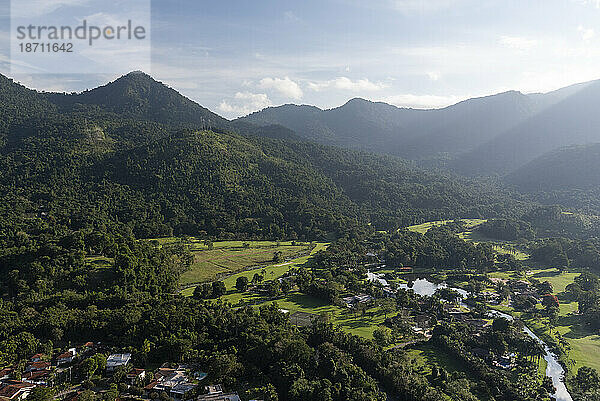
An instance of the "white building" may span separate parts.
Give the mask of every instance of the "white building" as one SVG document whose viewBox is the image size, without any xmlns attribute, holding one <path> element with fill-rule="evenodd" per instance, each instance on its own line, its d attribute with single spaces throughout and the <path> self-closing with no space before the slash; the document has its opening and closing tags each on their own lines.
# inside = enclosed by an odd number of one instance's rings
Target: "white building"
<svg viewBox="0 0 600 401">
<path fill-rule="evenodd" d="M 130 361 L 131 357 L 131 353 L 126 353 L 124 354 L 113 354 L 111 355 L 107 358 L 106 369 L 107 372 L 112 372 L 118 368 L 118 367 L 127 365 Z"/>
</svg>

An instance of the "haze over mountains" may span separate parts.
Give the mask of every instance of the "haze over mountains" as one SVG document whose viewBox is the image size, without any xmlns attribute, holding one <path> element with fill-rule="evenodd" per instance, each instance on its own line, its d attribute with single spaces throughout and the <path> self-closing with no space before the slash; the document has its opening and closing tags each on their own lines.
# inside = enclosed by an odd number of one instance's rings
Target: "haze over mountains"
<svg viewBox="0 0 600 401">
<path fill-rule="evenodd" d="M 315 107 L 289 105 L 267 108 L 239 120 L 257 124 L 279 124 L 293 130 L 301 136 L 324 143 L 364 149 L 375 152 L 392 154 L 411 159 L 424 159 L 439 158 L 446 159 L 448 167 L 460 173 L 470 175 L 505 175 L 546 153 L 568 145 L 600 142 L 600 117 L 594 106 L 600 102 L 600 81 L 592 81 L 575 85 L 545 94 L 524 94 L 512 91 L 484 97 L 470 99 L 442 109 L 424 110 L 400 108 L 386 104 L 354 99 L 340 107 L 328 110 L 322 110 Z"/>
</svg>

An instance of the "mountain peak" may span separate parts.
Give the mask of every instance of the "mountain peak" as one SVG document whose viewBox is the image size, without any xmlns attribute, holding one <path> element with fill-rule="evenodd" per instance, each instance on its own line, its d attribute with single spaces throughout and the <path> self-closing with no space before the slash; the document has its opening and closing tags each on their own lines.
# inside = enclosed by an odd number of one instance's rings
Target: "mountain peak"
<svg viewBox="0 0 600 401">
<path fill-rule="evenodd" d="M 142 71 L 132 71 L 103 86 L 77 94 L 66 96 L 52 94 L 50 98 L 68 109 L 76 104 L 98 106 L 105 111 L 157 122 L 179 124 L 191 124 L 195 126 L 224 128 L 228 127 L 228 121 L 191 100 L 168 86 Z"/>
</svg>

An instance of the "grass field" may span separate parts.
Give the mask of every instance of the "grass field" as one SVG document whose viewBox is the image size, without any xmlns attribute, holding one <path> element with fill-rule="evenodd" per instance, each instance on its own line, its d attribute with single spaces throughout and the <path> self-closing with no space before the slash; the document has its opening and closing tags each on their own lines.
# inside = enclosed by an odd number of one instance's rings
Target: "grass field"
<svg viewBox="0 0 600 401">
<path fill-rule="evenodd" d="M 306 264 L 315 253 L 328 247 L 328 243 L 318 243 L 309 255 L 296 258 L 286 263 L 275 264 L 260 269 L 246 270 L 230 276 L 223 280 L 228 293 L 220 299 L 229 302 L 234 305 L 242 304 L 260 305 L 274 303 L 281 309 L 287 310 L 291 314 L 295 312 L 305 312 L 317 315 L 327 313 L 335 325 L 347 332 L 367 338 L 372 338 L 373 331 L 384 323 L 385 317 L 377 307 L 369 309 L 364 316 L 353 316 L 348 309 L 332 305 L 327 302 L 305 294 L 295 291 L 274 300 L 265 298 L 261 295 L 251 292 L 240 293 L 234 286 L 238 277 L 244 276 L 251 280 L 255 273 L 263 272 L 265 281 L 277 279 L 293 268 L 297 268 Z M 191 296 L 195 288 L 191 287 L 182 291 L 182 295 Z"/>
<path fill-rule="evenodd" d="M 255 294 L 246 293 L 241 294 L 235 290 L 235 283 L 238 277 L 244 276 L 251 280 L 255 273 L 259 272 L 263 272 L 265 276 L 264 281 L 272 280 L 280 277 L 292 268 L 296 268 L 305 264 L 313 254 L 319 251 L 326 249 L 328 243 L 316 243 L 315 246 L 308 255 L 297 257 L 287 262 L 275 264 L 268 262 L 265 268 L 245 270 L 229 276 L 223 280 L 229 293 L 223 297 L 223 300 L 229 301 L 233 304 L 237 304 L 242 298 L 246 302 L 252 303 L 256 302 Z M 192 286 L 182 291 L 182 295 L 191 296 L 195 287 Z M 267 248 L 272 252 L 280 248 Z M 288 243 L 282 243 L 281 248 L 287 246 Z M 308 247 L 303 250 L 307 251 Z"/>
<path fill-rule="evenodd" d="M 221 274 L 231 274 L 251 267 L 272 264 L 274 252 L 282 252 L 283 259 L 294 258 L 300 253 L 307 252 L 310 248 L 310 244 L 297 244 L 293 246 L 288 243 L 282 243 L 278 247 L 276 243 L 264 243 L 248 241 L 249 247 L 243 247 L 242 243 L 237 241 L 228 241 L 224 243 L 213 243 L 214 247 L 211 251 L 203 244 L 194 244 L 193 248 L 194 258 L 194 262 L 188 271 L 182 274 L 179 282 L 184 285 L 215 280 Z"/>
<path fill-rule="evenodd" d="M 420 372 L 425 375 L 429 375 L 433 366 L 436 365 L 443 368 L 450 373 L 457 372 L 464 372 L 464 368 L 455 359 L 435 348 L 431 344 L 424 342 L 415 345 L 409 349 L 407 349 L 407 353 L 414 359 L 419 367 Z"/>
<path fill-rule="evenodd" d="M 333 305 L 309 295 L 296 292 L 292 292 L 286 296 L 274 301 L 267 301 L 263 303 L 276 303 L 279 308 L 287 310 L 291 313 L 299 311 L 311 313 L 317 315 L 324 313 L 329 314 L 331 320 L 336 326 L 349 333 L 371 339 L 373 338 L 373 332 L 384 323 L 385 317 L 380 311 L 378 307 L 368 309 L 365 316 L 354 316 L 347 308 L 343 308 Z"/>
<path fill-rule="evenodd" d="M 549 268 L 545 269 L 539 269 L 531 270 L 531 277 L 535 278 L 541 281 L 548 281 L 552 284 L 555 294 L 559 294 L 565 291 L 565 289 L 569 284 L 573 283 L 574 279 L 579 276 L 580 273 L 574 272 L 566 272 L 560 273 L 559 269 L 553 268 Z"/>
</svg>

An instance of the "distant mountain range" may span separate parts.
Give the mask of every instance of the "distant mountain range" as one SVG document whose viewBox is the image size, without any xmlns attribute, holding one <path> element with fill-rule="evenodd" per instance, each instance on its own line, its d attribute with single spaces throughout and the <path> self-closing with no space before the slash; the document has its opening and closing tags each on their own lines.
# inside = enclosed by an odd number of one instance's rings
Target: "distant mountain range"
<svg viewBox="0 0 600 401">
<path fill-rule="evenodd" d="M 527 192 L 536 191 L 556 191 L 560 190 L 600 188 L 600 144 L 570 146 L 552 151 L 541 156 L 521 167 L 507 176 L 506 181 L 515 185 L 520 189 Z"/>
<path fill-rule="evenodd" d="M 522 191 L 531 192 L 583 189 L 600 186 L 594 172 L 600 170 L 600 163 L 594 143 L 600 143 L 600 113 L 596 112 L 596 105 L 600 103 L 600 80 L 574 85 L 547 94 L 524 94 L 514 91 L 467 100 L 442 109 L 422 110 L 396 107 L 388 104 L 356 98 L 339 107 L 326 110 L 306 105 L 285 105 L 266 109 L 232 121 L 223 118 L 142 72 L 132 72 L 106 85 L 77 94 L 41 93 L 23 87 L 0 75 L 0 97 L 9 98 L 0 111 L 0 128 L 22 117 L 46 117 L 53 114 L 65 114 L 97 120 L 143 121 L 179 129 L 208 129 L 251 136 L 311 142 L 397 156 L 448 169 L 463 175 L 499 176 Z"/>
<path fill-rule="evenodd" d="M 436 159 L 444 160 L 447 167 L 465 175 L 504 175 L 512 172 L 545 153 L 565 146 L 600 142 L 600 114 L 596 112 L 596 104 L 600 103 L 600 80 L 575 85 L 545 94 L 524 94 L 512 91 L 484 97 L 470 99 L 442 109 L 422 110 L 395 107 L 388 104 L 355 99 L 337 108 L 324 110 L 311 106 L 287 105 L 265 109 L 237 120 L 259 125 L 276 124 L 292 129 L 300 136 L 323 143 L 362 149 L 380 153 L 387 153 L 415 160 Z"/>
</svg>

